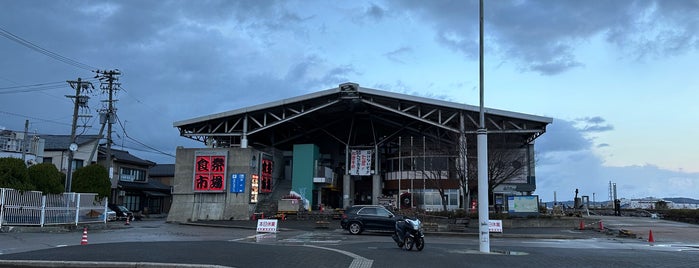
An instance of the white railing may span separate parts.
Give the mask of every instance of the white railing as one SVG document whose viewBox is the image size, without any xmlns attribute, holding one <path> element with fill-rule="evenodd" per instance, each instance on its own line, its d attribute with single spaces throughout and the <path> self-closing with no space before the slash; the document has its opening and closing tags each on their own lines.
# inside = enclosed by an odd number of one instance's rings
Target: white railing
<svg viewBox="0 0 699 268">
<path fill-rule="evenodd" d="M 108 199 L 104 198 L 98 199 L 97 194 L 91 193 L 74 193 L 52 194 L 43 195 L 43 193 L 38 191 L 28 191 L 22 192 L 14 189 L 0 188 L 0 227 L 6 225 L 19 226 L 23 225 L 30 226 L 60 225 L 85 223 L 106 222 L 107 208 Z"/>
</svg>

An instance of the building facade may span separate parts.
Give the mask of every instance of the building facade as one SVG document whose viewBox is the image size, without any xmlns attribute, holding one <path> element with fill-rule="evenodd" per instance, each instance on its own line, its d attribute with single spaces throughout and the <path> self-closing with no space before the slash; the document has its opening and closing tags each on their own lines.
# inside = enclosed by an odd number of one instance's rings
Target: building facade
<svg viewBox="0 0 699 268">
<path fill-rule="evenodd" d="M 356 204 L 378 204 L 387 201 L 401 207 L 413 207 L 432 210 L 467 208 L 475 196 L 476 131 L 479 107 L 365 88 L 353 83 L 346 83 L 331 89 L 292 98 L 177 122 L 173 123 L 182 136 L 202 142 L 204 148 L 182 148 L 178 150 L 173 188 L 173 204 L 170 216 L 173 221 L 213 219 L 246 218 L 258 211 L 268 209 L 263 203 L 275 203 L 279 190 L 298 196 L 313 209 L 322 207 L 341 208 Z M 514 194 L 527 195 L 535 191 L 534 140 L 545 132 L 546 126 L 553 121 L 549 118 L 487 108 L 486 115 L 488 134 L 489 160 L 494 159 L 491 167 L 507 175 L 494 176 L 490 179 L 503 187 L 497 189 L 501 197 Z M 207 157 L 225 162 L 224 169 L 215 175 L 197 174 L 197 162 Z M 213 157 L 217 152 L 225 156 L 223 160 Z M 221 177 L 226 182 L 220 186 Z"/>
</svg>

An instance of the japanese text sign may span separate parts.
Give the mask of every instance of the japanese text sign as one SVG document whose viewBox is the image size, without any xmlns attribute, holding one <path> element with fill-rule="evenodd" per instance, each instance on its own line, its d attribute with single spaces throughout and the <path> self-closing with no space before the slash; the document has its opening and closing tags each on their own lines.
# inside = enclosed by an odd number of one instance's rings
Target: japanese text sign
<svg viewBox="0 0 699 268">
<path fill-rule="evenodd" d="M 260 183 L 260 187 L 259 192 L 262 193 L 268 193 L 272 192 L 272 180 L 273 162 L 271 159 L 267 159 L 263 158 L 262 161 L 262 165 Z"/>
<path fill-rule="evenodd" d="M 227 152 L 196 152 L 195 155 L 193 184 L 195 192 L 223 192 L 226 188 L 226 181 L 225 179 L 226 175 Z"/>
<path fill-rule="evenodd" d="M 231 178 L 230 182 L 231 186 L 230 192 L 233 193 L 243 193 L 245 190 L 245 174 L 239 173 L 241 174 L 231 174 Z"/>
<path fill-rule="evenodd" d="M 366 176 L 371 175 L 372 150 L 351 150 L 350 165 L 349 174 L 352 175 Z"/>
</svg>

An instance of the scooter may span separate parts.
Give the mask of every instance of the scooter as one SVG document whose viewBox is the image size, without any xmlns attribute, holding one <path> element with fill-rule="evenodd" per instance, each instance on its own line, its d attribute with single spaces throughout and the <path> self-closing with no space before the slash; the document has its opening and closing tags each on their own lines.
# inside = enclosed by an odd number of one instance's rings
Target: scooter
<svg viewBox="0 0 699 268">
<path fill-rule="evenodd" d="M 396 225 L 395 231 L 392 237 L 396 243 L 399 248 L 405 248 L 406 250 L 410 250 L 414 247 L 419 251 L 423 250 L 424 246 L 424 234 L 421 227 L 421 223 L 419 219 L 411 220 L 413 219 L 405 219 L 396 221 Z"/>
</svg>

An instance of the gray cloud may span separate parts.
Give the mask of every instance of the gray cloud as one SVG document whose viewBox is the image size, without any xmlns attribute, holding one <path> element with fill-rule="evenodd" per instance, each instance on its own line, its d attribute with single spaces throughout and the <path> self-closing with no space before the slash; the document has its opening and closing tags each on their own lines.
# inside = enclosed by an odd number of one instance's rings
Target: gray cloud
<svg viewBox="0 0 699 268">
<path fill-rule="evenodd" d="M 548 126 L 546 134 L 537 140 L 537 148 L 541 153 L 560 152 L 569 152 L 589 150 L 593 144 L 591 140 L 583 136 L 579 128 L 576 129 L 575 122 L 563 120 L 564 119 L 555 119 L 553 124 Z"/>
<path fill-rule="evenodd" d="M 371 3 L 369 7 L 366 10 L 365 14 L 366 16 L 375 20 L 379 20 L 383 19 L 386 15 L 386 10 L 383 8 L 379 6 L 374 3 Z"/>
<path fill-rule="evenodd" d="M 699 48 L 699 16 L 695 16 L 699 10 L 699 3 L 695 1 L 557 1 L 532 0 L 514 0 L 510 1 L 488 1 L 484 4 L 485 20 L 486 49 L 490 54 L 493 50 L 501 57 L 515 62 L 522 71 L 529 71 L 547 75 L 555 75 L 584 65 L 584 59 L 579 59 L 574 56 L 576 47 L 598 36 L 617 46 L 634 58 L 641 59 L 651 56 L 675 55 Z M 478 1 L 423 1 L 387 0 L 393 12 L 404 12 L 410 16 L 414 14 L 424 19 L 425 23 L 433 26 L 437 32 L 436 39 L 447 47 L 460 52 L 469 58 L 476 58 L 478 54 Z"/>
<path fill-rule="evenodd" d="M 413 49 L 409 47 L 404 46 L 395 50 L 385 53 L 384 56 L 393 62 L 403 64 L 405 63 L 405 59 L 404 61 L 403 58 L 413 52 Z"/>
</svg>

